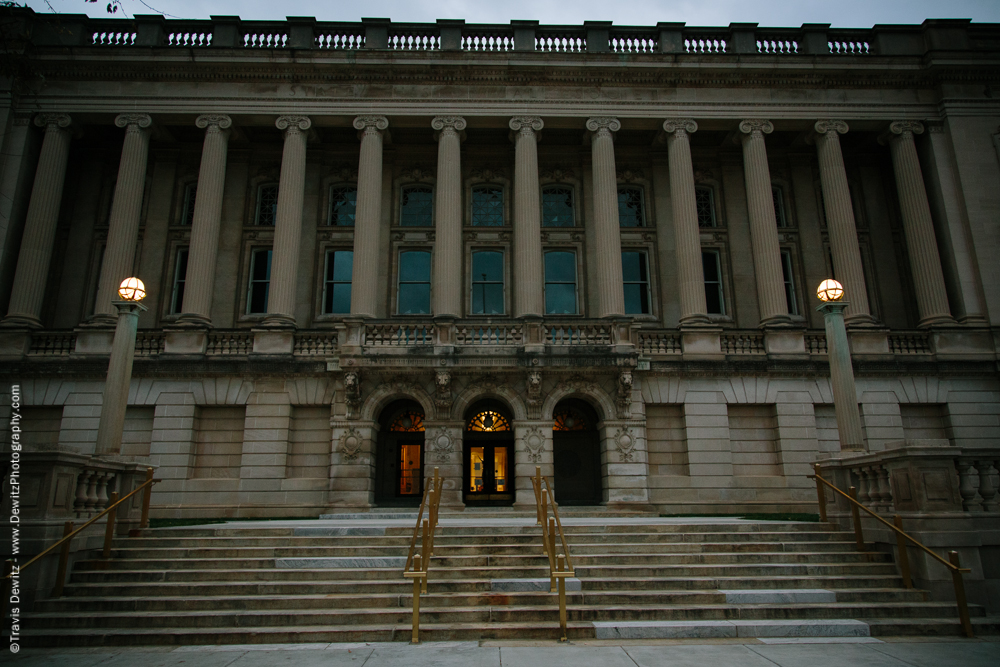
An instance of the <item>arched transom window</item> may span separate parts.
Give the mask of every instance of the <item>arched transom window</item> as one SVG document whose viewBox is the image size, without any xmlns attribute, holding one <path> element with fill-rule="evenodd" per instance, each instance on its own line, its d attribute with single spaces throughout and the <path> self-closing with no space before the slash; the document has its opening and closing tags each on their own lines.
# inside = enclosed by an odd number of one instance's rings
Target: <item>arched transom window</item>
<svg viewBox="0 0 1000 667">
<path fill-rule="evenodd" d="M 554 418 L 553 431 L 567 431 L 590 430 L 594 428 L 590 418 L 582 411 L 572 406 L 558 406 L 553 414 Z"/>
<path fill-rule="evenodd" d="M 394 419 L 389 428 L 389 431 L 398 432 L 422 432 L 425 430 L 423 425 L 424 415 L 416 410 L 404 410 Z"/>
<path fill-rule="evenodd" d="M 510 426 L 506 418 L 497 411 L 487 409 L 479 412 L 470 419 L 467 428 L 468 431 L 481 432 L 496 432 L 511 431 Z"/>
</svg>

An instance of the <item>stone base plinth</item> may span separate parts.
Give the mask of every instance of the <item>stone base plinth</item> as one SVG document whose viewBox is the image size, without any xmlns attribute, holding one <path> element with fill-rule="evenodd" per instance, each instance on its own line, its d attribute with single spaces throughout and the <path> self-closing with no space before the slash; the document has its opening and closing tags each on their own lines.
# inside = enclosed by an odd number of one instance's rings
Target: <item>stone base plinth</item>
<svg viewBox="0 0 1000 667">
<path fill-rule="evenodd" d="M 27 355 L 30 349 L 31 337 L 29 332 L 23 331 L 0 331 L 0 358 L 19 358 Z"/>
<path fill-rule="evenodd" d="M 805 344 L 804 331 L 795 329 L 771 329 L 765 331 L 764 341 L 765 351 L 770 358 L 796 357 L 797 358 L 807 354 Z"/>
</svg>

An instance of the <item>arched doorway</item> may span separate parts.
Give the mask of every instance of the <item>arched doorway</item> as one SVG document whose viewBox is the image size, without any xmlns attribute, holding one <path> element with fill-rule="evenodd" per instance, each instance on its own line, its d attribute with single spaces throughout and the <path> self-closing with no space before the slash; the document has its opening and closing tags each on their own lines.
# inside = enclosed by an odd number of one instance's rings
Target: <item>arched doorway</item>
<svg viewBox="0 0 1000 667">
<path fill-rule="evenodd" d="M 423 494 L 424 412 L 419 404 L 411 400 L 400 400 L 392 403 L 382 411 L 376 449 L 376 470 L 375 503 L 384 506 L 419 506 Z"/>
<path fill-rule="evenodd" d="M 511 415 L 506 406 L 495 400 L 485 400 L 475 403 L 466 413 L 466 427 L 463 440 L 463 501 L 470 506 L 511 505 L 514 501 L 514 434 L 511 424 Z"/>
<path fill-rule="evenodd" d="M 593 408 L 584 401 L 577 399 L 566 399 L 559 402 L 553 411 L 554 489 L 556 502 L 562 505 L 596 505 L 602 501 L 600 449 L 599 437 L 597 429 L 598 417 Z"/>
</svg>

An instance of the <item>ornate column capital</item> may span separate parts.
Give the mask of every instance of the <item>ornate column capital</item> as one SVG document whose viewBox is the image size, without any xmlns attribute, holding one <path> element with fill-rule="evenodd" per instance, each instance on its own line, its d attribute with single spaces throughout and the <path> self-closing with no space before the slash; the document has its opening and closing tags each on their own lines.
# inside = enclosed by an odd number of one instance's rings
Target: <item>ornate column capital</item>
<svg viewBox="0 0 1000 667">
<path fill-rule="evenodd" d="M 913 121 L 906 120 L 902 121 L 895 121 L 890 124 L 888 132 L 895 135 L 903 136 L 907 134 L 922 134 L 924 131 L 924 125 L 918 121 Z"/>
<path fill-rule="evenodd" d="M 527 131 L 540 132 L 544 126 L 544 122 L 540 117 L 534 116 L 516 116 L 511 118 L 508 124 L 510 129 L 516 132 Z"/>
<path fill-rule="evenodd" d="M 376 115 L 362 115 L 356 117 L 353 122 L 354 129 L 361 131 L 366 131 L 370 130 L 379 132 L 384 131 L 388 128 L 389 124 L 387 117 Z"/>
<path fill-rule="evenodd" d="M 222 114 L 205 114 L 197 117 L 195 123 L 198 128 L 205 129 L 210 126 L 214 126 L 221 130 L 229 129 L 232 125 L 232 120 L 230 116 Z"/>
<path fill-rule="evenodd" d="M 146 129 L 150 127 L 152 123 L 152 119 L 149 114 L 141 113 L 121 113 L 115 119 L 115 125 L 120 128 L 134 127 L 141 129 Z"/>
<path fill-rule="evenodd" d="M 770 134 L 774 130 L 773 125 L 769 120 L 763 119 L 745 119 L 739 125 L 739 129 L 741 133 L 753 136 L 756 134 Z"/>
<path fill-rule="evenodd" d="M 34 118 L 34 124 L 38 127 L 44 127 L 55 126 L 60 129 L 68 128 L 72 121 L 70 115 L 62 113 L 39 113 Z"/>
<path fill-rule="evenodd" d="M 839 134 L 845 134 L 849 131 L 849 127 L 846 122 L 841 120 L 824 119 L 822 120 L 818 120 L 814 125 L 814 129 L 817 134 L 824 135 L 833 132 Z"/>
<path fill-rule="evenodd" d="M 440 132 L 446 129 L 450 129 L 459 132 L 464 131 L 467 125 L 465 118 L 458 116 L 437 116 L 432 119 L 431 125 L 433 129 Z"/>
<path fill-rule="evenodd" d="M 664 131 L 669 134 L 676 134 L 680 136 L 693 133 L 697 131 L 698 127 L 697 123 L 692 119 L 666 119 L 662 126 Z"/>
<path fill-rule="evenodd" d="M 592 117 L 587 120 L 586 125 L 588 131 L 599 134 L 604 133 L 613 133 L 619 131 L 621 127 L 620 121 L 614 117 Z"/>
<path fill-rule="evenodd" d="M 275 125 L 279 130 L 287 132 L 305 132 L 311 127 L 312 123 L 310 118 L 306 116 L 292 115 L 279 116 L 276 120 Z"/>
</svg>

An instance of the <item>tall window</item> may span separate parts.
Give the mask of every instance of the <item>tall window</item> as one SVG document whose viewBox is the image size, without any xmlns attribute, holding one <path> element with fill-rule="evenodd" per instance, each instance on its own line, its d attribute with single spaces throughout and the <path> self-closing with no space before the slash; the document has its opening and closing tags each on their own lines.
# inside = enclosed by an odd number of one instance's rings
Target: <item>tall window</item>
<svg viewBox="0 0 1000 667">
<path fill-rule="evenodd" d="M 179 247 L 176 253 L 173 277 L 173 288 L 172 292 L 170 313 L 175 314 L 182 313 L 183 301 L 189 250 L 187 247 Z"/>
<path fill-rule="evenodd" d="M 353 264 L 353 251 L 347 250 L 329 250 L 326 254 L 326 261 L 323 298 L 323 313 L 350 313 L 351 299 L 351 284 Z"/>
<path fill-rule="evenodd" d="M 648 270 L 646 253 L 629 251 L 621 253 L 623 278 L 625 311 L 626 314 L 646 314 L 650 313 L 649 300 L 649 289 Z"/>
<path fill-rule="evenodd" d="M 190 183 L 184 187 L 184 197 L 181 214 L 180 224 L 186 226 L 192 224 L 195 205 L 197 187 L 197 183 Z"/>
<path fill-rule="evenodd" d="M 697 218 L 699 227 L 706 228 L 711 228 L 716 226 L 716 215 L 714 201 L 714 192 L 712 188 L 707 186 L 700 186 L 695 188 Z"/>
<path fill-rule="evenodd" d="M 250 278 L 248 287 L 247 308 L 247 314 L 258 314 L 267 312 L 272 253 L 271 249 L 254 249 L 251 253 Z"/>
<path fill-rule="evenodd" d="M 783 192 L 781 188 L 777 186 L 772 186 L 772 196 L 775 213 L 776 223 L 779 228 L 784 228 L 788 226 L 784 202 Z"/>
<path fill-rule="evenodd" d="M 725 315 L 725 306 L 720 257 L 719 250 L 703 250 L 702 255 L 707 313 Z"/>
<path fill-rule="evenodd" d="M 618 188 L 618 208 L 620 227 L 641 227 L 645 226 L 644 217 L 643 194 L 641 188 L 633 186 L 623 186 Z"/>
<path fill-rule="evenodd" d="M 479 186 L 472 189 L 472 226 L 504 226 L 504 212 L 503 187 L 492 186 Z"/>
<path fill-rule="evenodd" d="M 547 314 L 577 314 L 576 265 L 576 257 L 574 252 L 568 251 L 552 251 L 545 253 L 545 308 Z"/>
<path fill-rule="evenodd" d="M 406 226 L 429 227 L 433 225 L 432 215 L 433 191 L 430 186 L 409 186 L 403 188 L 401 193 L 400 214 L 400 226 Z"/>
<path fill-rule="evenodd" d="M 787 309 L 789 314 L 799 315 L 792 267 L 792 258 L 790 250 L 781 250 L 782 269 Z"/>
<path fill-rule="evenodd" d="M 498 251 L 480 251 L 472 253 L 472 314 L 502 314 L 504 310 L 504 270 L 503 253 Z"/>
<path fill-rule="evenodd" d="M 332 226 L 348 226 L 352 227 L 355 225 L 357 190 L 356 186 L 335 186 L 330 188 L 330 206 L 328 218 L 328 224 Z"/>
<path fill-rule="evenodd" d="M 258 187 L 257 196 L 257 200 L 254 224 L 264 226 L 274 226 L 276 219 L 276 212 L 278 197 L 278 184 L 266 184 Z"/>
<path fill-rule="evenodd" d="M 399 271 L 397 309 L 398 314 L 430 314 L 430 295 L 431 253 L 426 251 L 404 251 L 399 253 Z"/>
<path fill-rule="evenodd" d="M 573 188 L 565 186 L 549 186 L 542 189 L 542 227 L 573 227 L 575 222 L 573 199 Z"/>
</svg>

